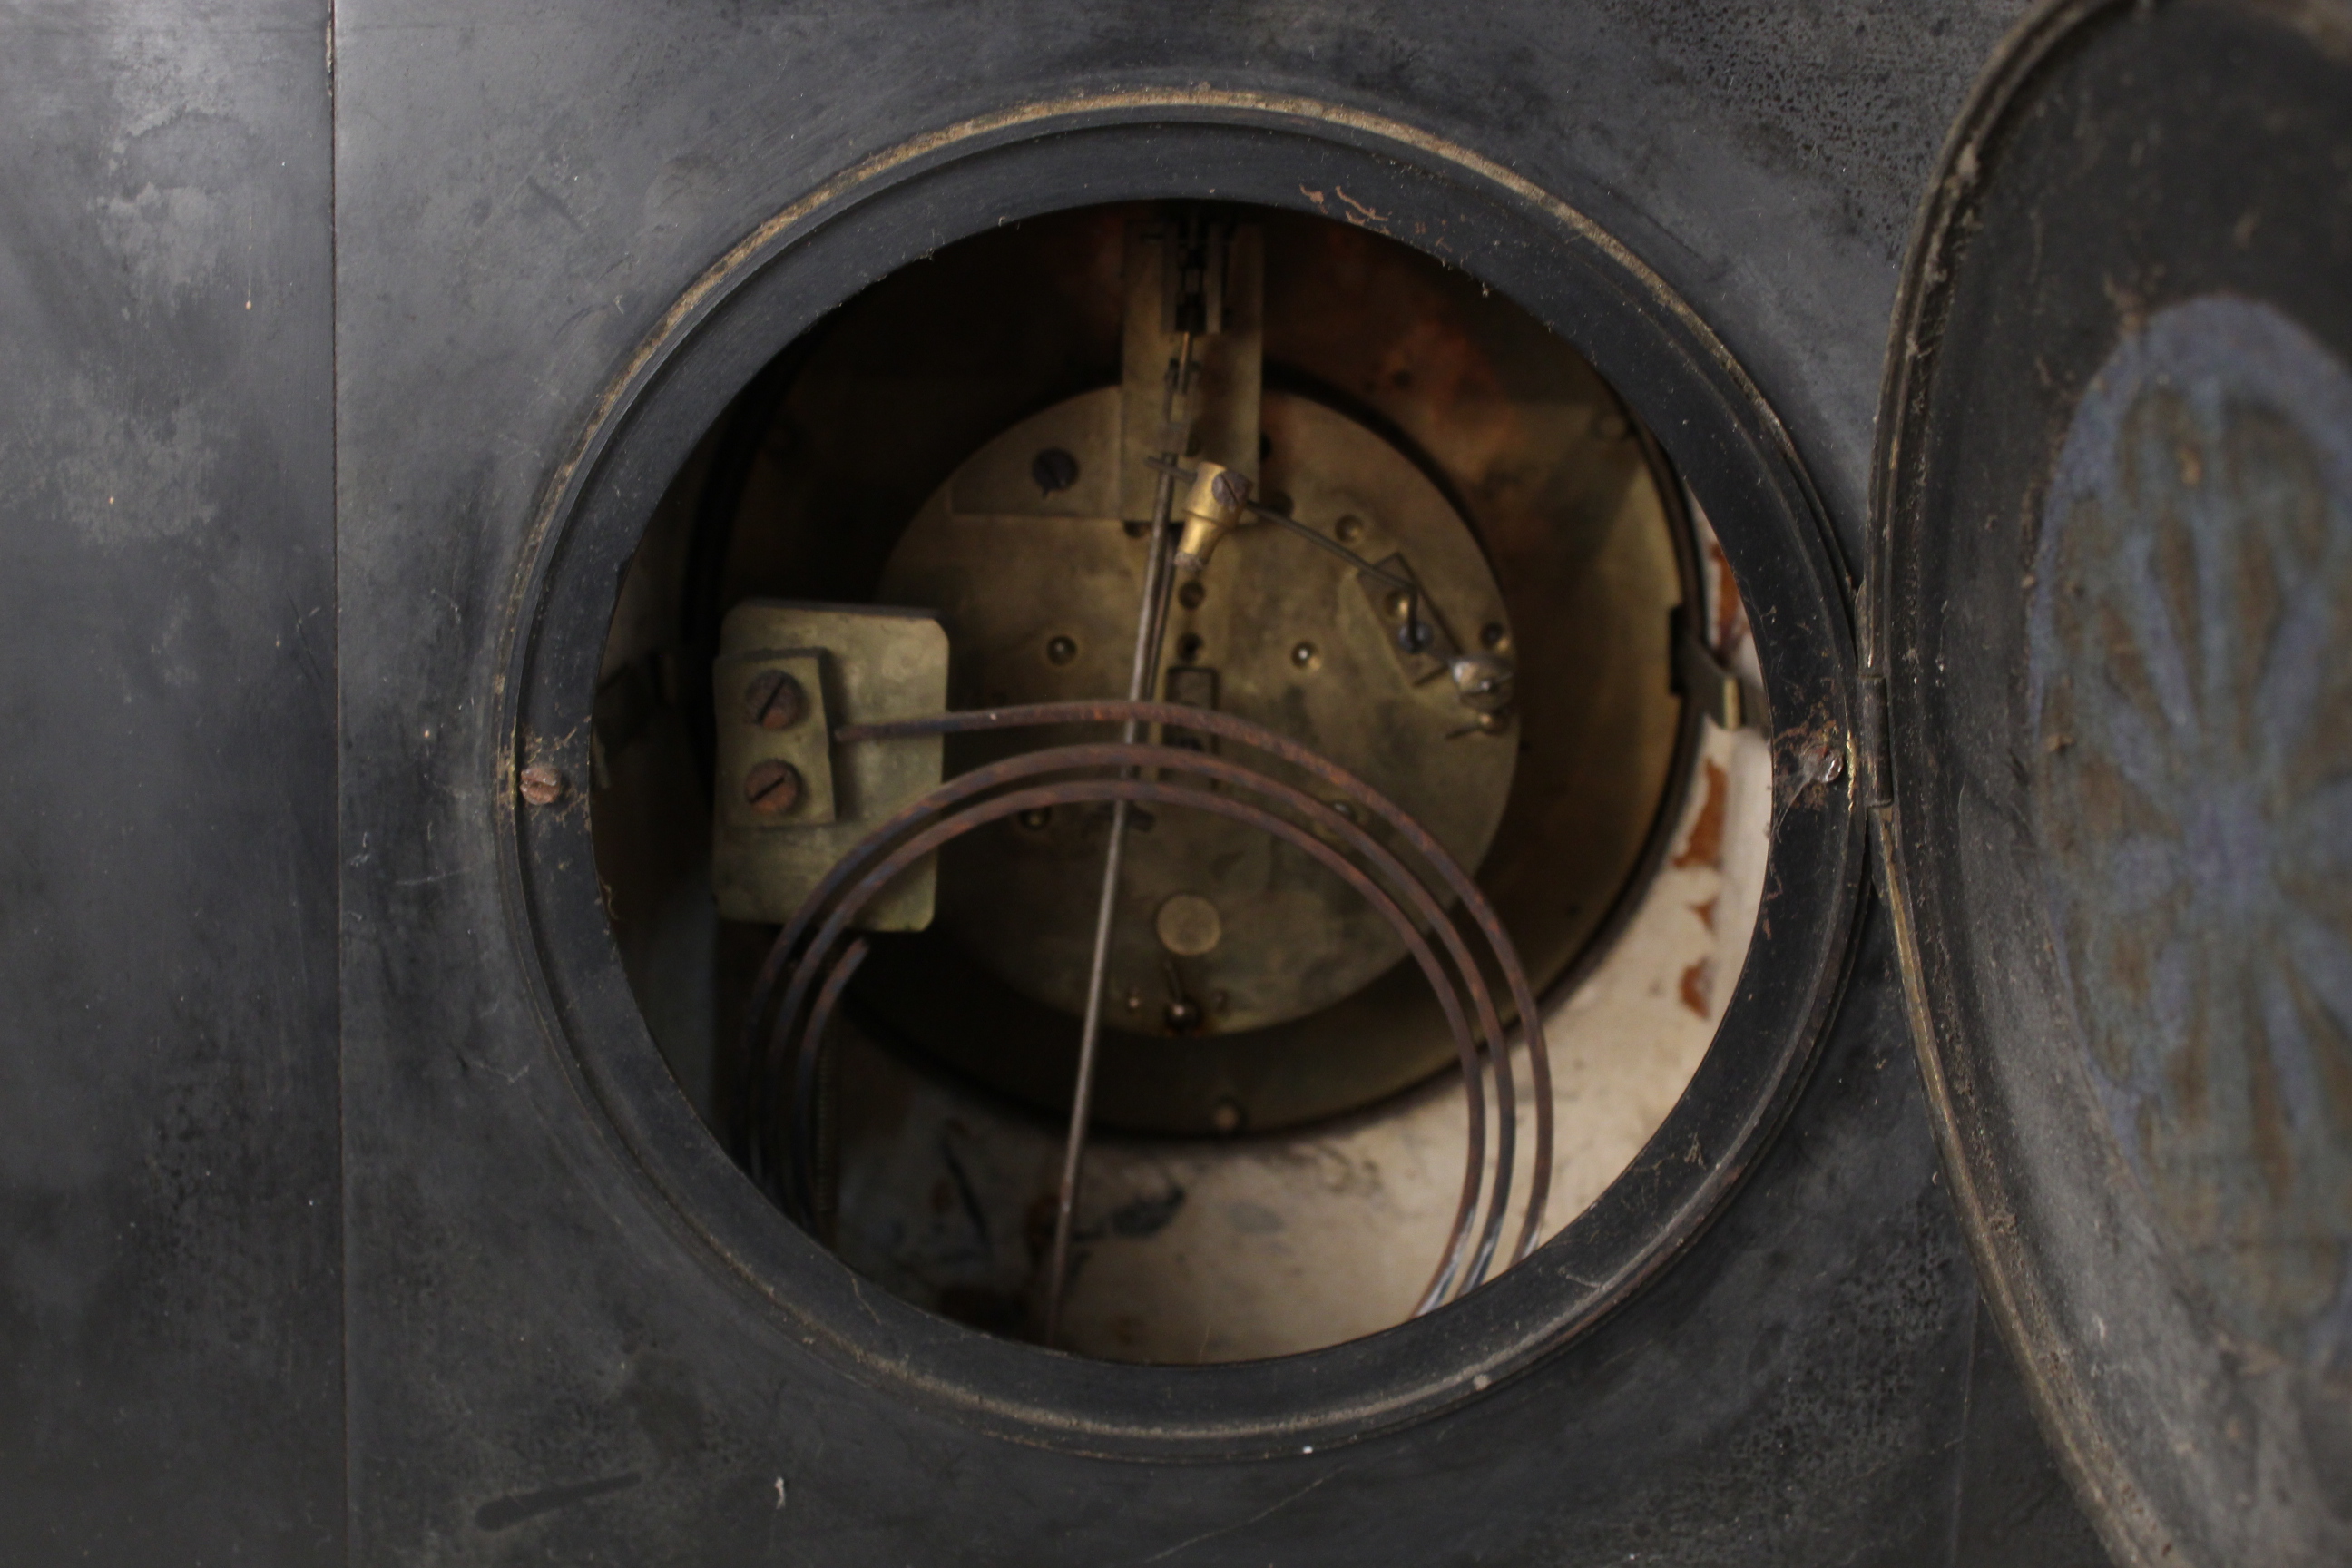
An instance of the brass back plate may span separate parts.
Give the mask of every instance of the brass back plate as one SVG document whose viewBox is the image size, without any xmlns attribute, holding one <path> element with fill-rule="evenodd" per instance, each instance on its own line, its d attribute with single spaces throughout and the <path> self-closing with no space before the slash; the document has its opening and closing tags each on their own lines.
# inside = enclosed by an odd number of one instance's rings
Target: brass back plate
<svg viewBox="0 0 2352 1568">
<path fill-rule="evenodd" d="M 1394 626 L 1345 563 L 1275 527 L 1239 530 L 1173 600 L 1157 688 L 1169 700 L 1203 702 L 1289 734 L 1385 791 L 1472 868 L 1486 855 L 1510 793 L 1517 746 L 1512 732 L 1483 733 L 1434 659 L 1402 665 L 1392 651 Z M 1170 808 L 1139 816 L 1128 845 L 1109 969 L 1112 1016 L 1122 1028 L 1150 1033 L 1224 1032 L 1275 1025 L 1315 1012 L 1360 989 L 1403 956 L 1402 942 L 1344 883 L 1296 849 L 1228 820 Z M 1072 517 L 959 473 L 918 514 L 884 574 L 882 597 L 934 607 L 950 630 L 958 706 L 1118 696 L 1127 682 L 1146 550 L 1115 515 Z M 1300 396 L 1273 393 L 1264 399 L 1265 476 L 1310 527 L 1344 531 L 1367 554 L 1404 559 L 1446 620 L 1510 640 L 1505 601 L 1468 527 L 1431 481 L 1394 447 L 1352 420 Z M 941 878 L 942 929 L 1023 994 L 1068 1013 L 1082 1008 L 1106 840 L 1107 811 L 1071 807 L 1041 820 L 1009 820 L 951 846 Z M 1077 458 L 1080 486 L 1117 458 L 1102 441 L 1120 394 L 1108 388 L 1066 402 L 1014 426 L 968 465 L 980 475 L 1024 470 L 1035 452 L 1058 448 Z M 1157 933 L 1156 912 L 1178 896 L 1208 900 L 1223 934 L 1203 952 L 1172 952 Z M 1043 738 L 982 737 L 954 751 L 959 769 Z M 955 503 L 982 493 L 1002 510 L 973 515 Z M 1303 785 L 1307 776 L 1263 758 L 1249 763 Z"/>
</svg>

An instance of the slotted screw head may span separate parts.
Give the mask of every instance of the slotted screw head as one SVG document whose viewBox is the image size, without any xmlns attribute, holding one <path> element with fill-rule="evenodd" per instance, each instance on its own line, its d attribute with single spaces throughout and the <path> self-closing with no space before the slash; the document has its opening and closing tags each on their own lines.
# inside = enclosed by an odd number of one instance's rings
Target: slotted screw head
<svg viewBox="0 0 2352 1568">
<path fill-rule="evenodd" d="M 756 763 L 746 774 L 743 788 L 744 797 L 753 809 L 764 814 L 780 815 L 792 810 L 799 802 L 802 792 L 802 777 L 790 763 L 776 759 Z"/>
<path fill-rule="evenodd" d="M 525 801 L 535 806 L 552 805 L 562 799 L 568 788 L 568 781 L 562 772 L 545 764 L 533 764 L 521 770 L 519 780 L 520 792 Z"/>
<path fill-rule="evenodd" d="M 768 669 L 756 673 L 746 685 L 742 704 L 746 721 L 770 731 L 782 731 L 798 722 L 807 710 L 805 692 L 794 677 L 782 670 Z"/>
</svg>

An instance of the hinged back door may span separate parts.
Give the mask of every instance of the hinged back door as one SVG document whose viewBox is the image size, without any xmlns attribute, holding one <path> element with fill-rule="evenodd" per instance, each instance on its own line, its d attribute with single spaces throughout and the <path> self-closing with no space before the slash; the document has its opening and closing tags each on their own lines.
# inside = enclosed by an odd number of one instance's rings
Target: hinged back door
<svg viewBox="0 0 2352 1568">
<path fill-rule="evenodd" d="M 2126 1563 L 2209 1565 L 2352 1562 L 2352 15 L 2337 5 L 2162 0 L 2054 6 L 2013 36 L 1954 132 L 1906 277 L 1880 421 L 1868 679 L 1885 683 L 1876 794 L 1920 1051 L 1953 1184 L 1990 1297 L 2111 1548 Z"/>
</svg>

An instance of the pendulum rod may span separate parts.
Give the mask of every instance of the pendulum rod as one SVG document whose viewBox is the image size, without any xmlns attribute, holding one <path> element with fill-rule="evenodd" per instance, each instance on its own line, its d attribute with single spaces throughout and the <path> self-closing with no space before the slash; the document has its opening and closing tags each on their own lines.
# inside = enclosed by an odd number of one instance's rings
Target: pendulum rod
<svg viewBox="0 0 2352 1568">
<path fill-rule="evenodd" d="M 1113 805 L 1080 1036 L 1077 1068 L 1045 1280 L 1045 1343 L 1052 1346 L 1059 1337 L 1083 1160 L 1087 1137 L 1117 893 L 1121 871 L 1130 803 L 1122 798 Z M 1128 700 L 1138 702 L 1150 697 L 1165 626 L 1175 480 L 1164 467 L 1158 476 Z M 1180 428 L 1192 372 L 1192 332 L 1181 332 L 1169 379 L 1168 428 Z M 1123 740 L 1131 744 L 1139 739 L 1141 726 L 1130 719 L 1123 728 Z M 1163 461 L 1171 465 L 1180 453 L 1162 453 Z"/>
</svg>

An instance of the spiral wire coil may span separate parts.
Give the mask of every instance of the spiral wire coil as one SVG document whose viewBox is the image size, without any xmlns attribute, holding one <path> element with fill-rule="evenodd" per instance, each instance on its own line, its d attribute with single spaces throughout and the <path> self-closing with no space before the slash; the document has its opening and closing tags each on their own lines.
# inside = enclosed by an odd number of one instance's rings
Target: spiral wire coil
<svg viewBox="0 0 2352 1568">
<path fill-rule="evenodd" d="M 1160 702 L 1110 700 L 1022 705 L 835 729 L 836 745 L 868 744 L 924 736 L 1090 724 L 1159 725 L 1221 738 L 1289 765 L 1341 799 L 1337 805 L 1262 771 L 1199 749 L 1129 742 L 1066 744 L 1025 752 L 957 775 L 898 810 L 837 860 L 781 930 L 758 972 L 745 1016 L 742 1158 L 757 1182 L 803 1226 L 817 1230 L 818 1079 L 831 1019 L 870 945 L 853 927 L 860 912 L 906 869 L 962 835 L 1022 813 L 1064 805 L 1121 802 L 1188 808 L 1226 817 L 1287 843 L 1339 877 L 1388 922 L 1430 984 L 1453 1040 L 1465 1090 L 1468 1126 L 1463 1182 L 1444 1252 L 1413 1310 L 1416 1317 L 1484 1282 L 1501 1247 L 1517 1153 L 1517 1104 L 1511 1063 L 1515 1044 L 1527 1041 L 1534 1126 L 1528 1199 L 1505 1268 L 1522 1261 L 1541 1237 L 1554 1159 L 1551 1079 L 1536 1002 L 1513 942 L 1482 890 L 1428 830 L 1369 784 L 1296 741 L 1260 725 L 1212 710 Z M 1359 811 L 1383 826 L 1423 870 L 1418 875 L 1359 817 Z M 1473 950 L 1480 941 L 1517 1025 L 1507 1030 L 1489 972 Z M 1494 1108 L 1493 1183 L 1487 1184 L 1489 1079 Z"/>
</svg>

